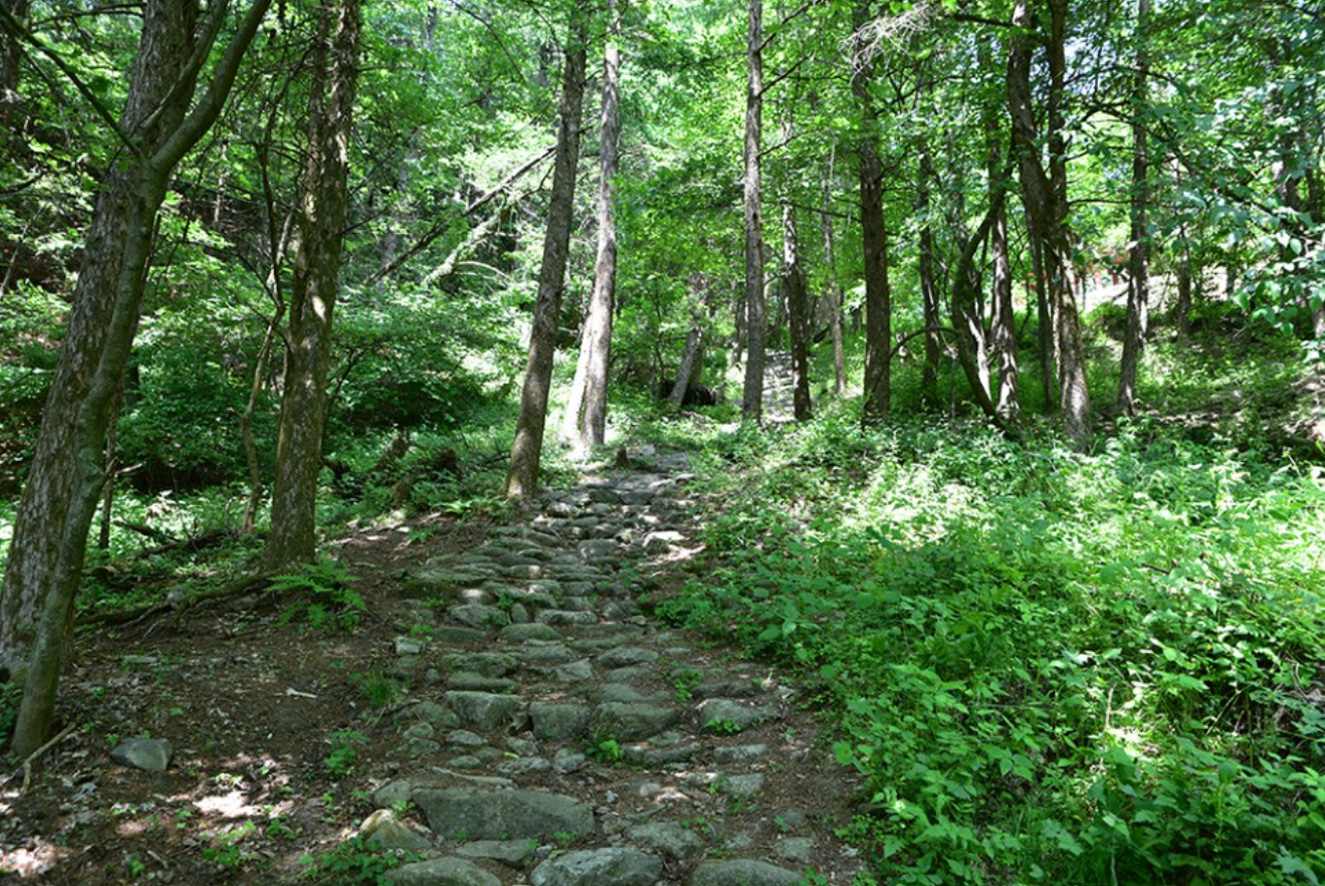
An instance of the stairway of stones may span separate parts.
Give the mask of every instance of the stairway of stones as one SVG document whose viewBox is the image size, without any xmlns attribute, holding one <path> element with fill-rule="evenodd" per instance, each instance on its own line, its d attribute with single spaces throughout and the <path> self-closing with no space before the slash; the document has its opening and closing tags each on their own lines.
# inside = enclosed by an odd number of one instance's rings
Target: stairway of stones
<svg viewBox="0 0 1325 886">
<path fill-rule="evenodd" d="M 412 681 L 411 699 L 395 721 L 401 765 L 393 781 L 370 785 L 377 810 L 360 829 L 370 841 L 421 857 L 389 873 L 391 886 L 773 886 L 851 882 L 863 865 L 833 832 L 848 822 L 853 778 L 833 763 L 799 692 L 764 666 L 667 627 L 647 613 L 641 597 L 657 580 L 684 568 L 700 548 L 694 539 L 700 506 L 686 494 L 686 460 L 646 448 L 632 452 L 630 469 L 599 469 L 574 489 L 548 492 L 531 515 L 498 529 L 482 547 L 414 569 L 401 588 L 406 608 L 395 643 L 394 674 Z"/>
</svg>

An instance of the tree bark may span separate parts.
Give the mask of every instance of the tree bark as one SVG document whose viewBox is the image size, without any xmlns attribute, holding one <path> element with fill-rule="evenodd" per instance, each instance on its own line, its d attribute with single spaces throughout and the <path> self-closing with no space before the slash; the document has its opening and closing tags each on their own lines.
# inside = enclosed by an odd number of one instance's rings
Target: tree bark
<svg viewBox="0 0 1325 886">
<path fill-rule="evenodd" d="M 22 100 L 18 90 L 20 79 L 19 75 L 21 54 L 19 41 L 16 37 L 10 36 L 0 42 L 0 132 L 11 133 L 21 128 L 19 111 Z M 18 22 L 26 24 L 30 4 L 28 0 L 0 0 L 0 7 L 6 11 Z"/>
<path fill-rule="evenodd" d="M 105 174 L 89 228 L 66 335 L 55 370 L 30 471 L 19 507 L 0 599 L 0 669 L 25 683 L 12 748 L 21 756 L 40 746 L 51 726 L 64 648 L 79 584 L 92 519 L 105 479 L 103 454 L 112 401 L 122 382 L 139 316 L 156 218 L 173 169 L 215 121 L 269 1 L 255 0 L 216 66 L 205 94 L 194 104 L 198 75 L 228 7 L 216 4 L 200 28 L 198 3 L 175 0 L 148 0 L 144 7 L 139 48 L 118 130 L 133 146 L 116 157 Z"/>
<path fill-rule="evenodd" d="M 1007 85 L 1015 151 L 1020 169 L 1023 200 L 1039 250 L 1053 316 L 1054 338 L 1057 347 L 1058 403 L 1067 436 L 1079 450 L 1086 448 L 1090 438 L 1090 404 L 1085 372 L 1084 348 L 1073 283 L 1071 242 L 1067 226 L 1066 150 L 1062 114 L 1066 72 L 1065 35 L 1067 0 L 1049 0 L 1051 32 L 1047 40 L 1050 74 L 1047 124 L 1048 170 L 1040 158 L 1031 87 L 1031 58 L 1036 39 L 1034 0 L 1016 0 L 1012 21 L 1015 29 L 1009 53 Z"/>
<path fill-rule="evenodd" d="M 808 356 L 808 300 L 805 276 L 799 259 L 798 232 L 794 207 L 789 203 L 783 207 L 783 284 L 787 308 L 793 380 L 793 414 L 796 421 L 806 421 L 811 417 L 812 409 L 809 381 Z"/>
<path fill-rule="evenodd" d="M 519 413 L 504 495 L 511 500 L 523 500 L 536 494 L 557 334 L 571 232 L 576 174 L 580 145 L 582 105 L 586 63 L 585 30 L 581 11 L 572 12 L 572 25 L 566 52 L 552 187 L 534 320 Z"/>
<path fill-rule="evenodd" d="M 617 235 L 614 211 L 614 180 L 618 163 L 620 52 L 618 43 L 620 23 L 616 0 L 608 0 L 609 32 L 605 49 L 600 134 L 600 177 L 598 197 L 598 238 L 593 285 L 571 397 L 566 416 L 566 434 L 583 451 L 604 443 L 607 406 L 607 381 L 613 321 L 617 259 Z"/>
<path fill-rule="evenodd" d="M 669 407 L 674 410 L 678 410 L 682 407 L 686 393 L 697 381 L 703 358 L 703 329 L 700 313 L 696 310 L 692 316 L 692 322 L 683 351 L 682 357 L 677 372 L 676 379 L 668 398 Z"/>
<path fill-rule="evenodd" d="M 922 298 L 922 314 L 926 331 L 924 335 L 924 357 L 921 386 L 922 404 L 928 409 L 939 409 L 942 404 L 937 382 L 942 350 L 939 330 L 940 320 L 939 294 L 934 270 L 935 248 L 933 219 L 931 215 L 930 184 L 934 177 L 932 162 L 928 152 L 922 149 L 919 154 L 916 200 L 916 210 L 919 217 L 918 256 L 918 272 Z"/>
<path fill-rule="evenodd" d="M 890 408 L 891 297 L 888 269 L 887 234 L 883 212 L 881 163 L 879 153 L 878 116 L 870 90 L 874 73 L 873 62 L 856 60 L 851 84 L 861 115 L 861 132 L 858 145 L 862 239 L 864 259 L 866 347 L 863 418 L 868 424 L 887 418 Z M 854 14 L 856 28 L 861 28 L 869 19 L 868 4 L 856 6 Z"/>
<path fill-rule="evenodd" d="M 841 397 L 845 389 L 845 362 L 842 311 L 842 292 L 836 270 L 833 228 L 829 209 L 831 201 L 830 183 L 835 157 L 835 150 L 830 152 L 828 170 L 821 177 L 822 200 L 821 221 L 828 280 L 828 305 L 830 332 L 833 350 L 835 396 Z"/>
<path fill-rule="evenodd" d="M 1147 228 L 1147 214 L 1149 201 L 1147 132 L 1145 126 L 1144 116 L 1148 108 L 1147 93 L 1149 66 L 1146 31 L 1150 9 L 1150 0 L 1137 0 L 1137 40 L 1136 67 L 1132 96 L 1133 178 L 1130 205 L 1130 225 L 1129 288 L 1117 407 L 1119 413 L 1131 416 L 1135 411 L 1135 392 L 1138 370 L 1149 322 L 1149 236 Z"/>
<path fill-rule="evenodd" d="M 264 556 L 264 568 L 274 574 L 311 561 L 315 557 L 317 482 L 322 464 L 322 446 L 327 410 L 327 386 L 331 340 L 347 216 L 349 153 L 361 31 L 360 0 L 325 0 L 321 8 L 309 107 L 308 151 L 300 199 L 299 232 L 290 295 L 288 328 L 286 332 L 282 400 L 272 492 L 271 528 Z"/>
<path fill-rule="evenodd" d="M 742 406 L 743 418 L 757 422 L 762 418 L 766 328 L 767 324 L 763 274 L 763 229 L 761 206 L 761 166 L 760 153 L 762 126 L 762 46 L 763 40 L 762 17 L 763 0 L 749 0 L 748 36 L 747 45 L 748 69 L 744 149 L 744 242 L 746 325 L 747 341 Z"/>
</svg>

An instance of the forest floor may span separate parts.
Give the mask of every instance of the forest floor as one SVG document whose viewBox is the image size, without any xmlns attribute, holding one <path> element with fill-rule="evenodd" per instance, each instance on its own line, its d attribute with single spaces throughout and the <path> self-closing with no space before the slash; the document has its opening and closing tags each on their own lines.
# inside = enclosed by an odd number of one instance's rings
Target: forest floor
<svg viewBox="0 0 1325 886">
<path fill-rule="evenodd" d="M 559 886 L 850 883 L 863 864 L 837 837 L 859 788 L 853 772 L 833 764 L 809 697 L 775 670 L 658 622 L 651 605 L 704 568 L 696 532 L 708 505 L 689 496 L 685 458 L 642 446 L 617 464 L 591 466 L 574 487 L 550 490 L 531 510 L 499 520 L 432 517 L 356 531 L 332 545 L 368 608 L 355 630 L 340 630 L 300 607 L 298 594 L 244 596 L 126 626 L 81 632 L 64 680 L 60 712 L 68 734 L 35 764 L 25 791 L 21 771 L 0 784 L 0 878 L 56 884 L 325 882 L 370 884 L 386 865 L 377 846 L 406 852 L 406 864 L 388 875 L 390 883 Z M 113 763 L 109 752 L 128 738 L 148 737 L 170 741 L 174 758 L 162 773 Z M 333 609 L 345 592 L 322 586 L 313 597 Z"/>
</svg>

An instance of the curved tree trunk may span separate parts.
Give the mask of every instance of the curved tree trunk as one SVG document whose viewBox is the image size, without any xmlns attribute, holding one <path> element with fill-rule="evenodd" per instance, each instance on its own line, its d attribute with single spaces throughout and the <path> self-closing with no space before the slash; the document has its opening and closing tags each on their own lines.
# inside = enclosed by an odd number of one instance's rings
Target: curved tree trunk
<svg viewBox="0 0 1325 886">
<path fill-rule="evenodd" d="M 530 347 L 505 492 L 507 499 L 520 500 L 536 495 L 557 333 L 572 224 L 576 171 L 579 155 L 586 56 L 584 25 L 580 11 L 572 12 L 573 21 L 566 52 L 552 188 Z"/>
<path fill-rule="evenodd" d="M 113 398 L 123 379 L 140 312 L 156 217 L 174 168 L 214 122 L 234 80 L 240 61 L 270 1 L 256 0 L 218 63 L 205 94 L 194 104 L 198 70 L 218 32 L 227 6 L 213 6 L 212 17 L 200 24 L 198 2 L 150 0 L 144 6 L 139 48 L 125 106 L 118 123 L 120 137 L 134 146 L 120 153 L 107 171 L 88 232 L 67 331 L 52 380 L 36 449 L 18 511 L 0 598 L 0 670 L 24 682 L 24 693 L 12 746 L 20 756 L 40 747 L 52 722 L 59 676 L 92 521 L 105 478 L 102 458 Z"/>
<path fill-rule="evenodd" d="M 264 557 L 264 568 L 273 574 L 312 560 L 315 554 L 317 482 L 322 462 L 322 445 L 327 409 L 327 386 L 331 338 L 346 223 L 348 195 L 348 160 L 361 30 L 359 0 L 329 0 L 322 7 L 309 108 L 309 143 L 300 200 L 299 237 L 290 296 L 289 323 L 285 341 L 284 381 L 272 493 L 271 528 Z"/>
<path fill-rule="evenodd" d="M 566 415 L 566 436 L 572 438 L 581 451 L 604 443 L 607 405 L 607 383 L 613 319 L 617 257 L 617 236 L 614 212 L 614 180 L 618 161 L 620 52 L 616 39 L 621 29 L 616 0 L 609 0 L 610 32 L 605 50 L 600 135 L 600 177 L 598 199 L 598 238 L 593 287 L 571 396 Z"/>
<path fill-rule="evenodd" d="M 760 153 L 762 122 L 762 0 L 749 0 L 748 38 L 747 43 L 748 69 L 744 151 L 744 219 L 745 305 L 747 342 L 742 405 L 743 418 L 759 422 L 762 417 L 766 328 L 767 324 L 763 272 L 763 239 L 761 201 L 761 170 Z"/>
</svg>

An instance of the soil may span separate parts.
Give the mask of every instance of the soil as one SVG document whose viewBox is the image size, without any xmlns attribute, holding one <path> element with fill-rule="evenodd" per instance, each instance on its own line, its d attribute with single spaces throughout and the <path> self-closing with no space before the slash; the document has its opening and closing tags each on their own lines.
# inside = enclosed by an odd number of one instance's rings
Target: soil
<svg viewBox="0 0 1325 886">
<path fill-rule="evenodd" d="M 353 836 L 374 810 L 373 791 L 420 768 L 421 762 L 401 754 L 403 713 L 411 702 L 443 696 L 445 690 L 419 677 L 394 683 L 385 679 L 398 665 L 397 641 L 416 626 L 420 603 L 401 596 L 402 581 L 427 562 L 445 563 L 533 520 L 534 513 L 502 520 L 429 517 L 359 530 L 334 542 L 333 553 L 353 571 L 369 611 L 354 631 L 312 629 L 304 619 L 284 620 L 293 598 L 251 595 L 129 625 L 81 631 L 62 684 L 59 729 L 71 731 L 33 765 L 27 790 L 21 768 L 0 783 L 0 880 L 62 884 L 268 884 L 274 882 L 352 882 L 310 865 Z M 482 863 L 505 884 L 525 882 L 536 861 L 570 850 L 620 843 L 605 821 L 678 820 L 705 838 L 704 858 L 755 858 L 798 869 L 812 868 L 828 882 L 849 884 L 862 864 L 834 833 L 849 822 L 859 785 L 853 772 L 833 764 L 822 726 L 806 695 L 777 670 L 661 624 L 648 612 L 647 599 L 637 621 L 660 648 L 683 651 L 684 661 L 664 655 L 636 688 L 689 700 L 672 674 L 680 663 L 713 679 L 759 682 L 777 702 L 778 717 L 733 736 L 705 731 L 691 712 L 679 727 L 704 745 L 694 762 L 656 772 L 608 759 L 592 759 L 572 774 L 534 771 L 518 779 L 522 789 L 574 794 L 596 804 L 599 832 L 575 841 L 546 841 L 525 869 Z M 756 799 L 742 803 L 719 792 L 713 753 L 719 746 L 767 744 L 769 755 L 753 767 L 767 779 Z M 165 772 L 153 773 L 112 763 L 108 752 L 125 738 L 165 738 L 173 744 L 173 760 Z M 702 559 L 663 557 L 635 566 L 645 595 L 662 595 L 702 569 Z M 779 856 L 777 846 L 802 820 L 813 838 L 813 855 L 794 864 Z M 668 862 L 663 883 L 684 883 L 697 859 Z M 406 826 L 431 838 L 419 811 L 402 812 Z M 486 651 L 487 640 L 448 648 L 450 653 Z M 338 737 L 354 749 L 337 756 L 332 745 Z M 451 844 L 433 839 L 440 854 L 450 854 Z"/>
</svg>

